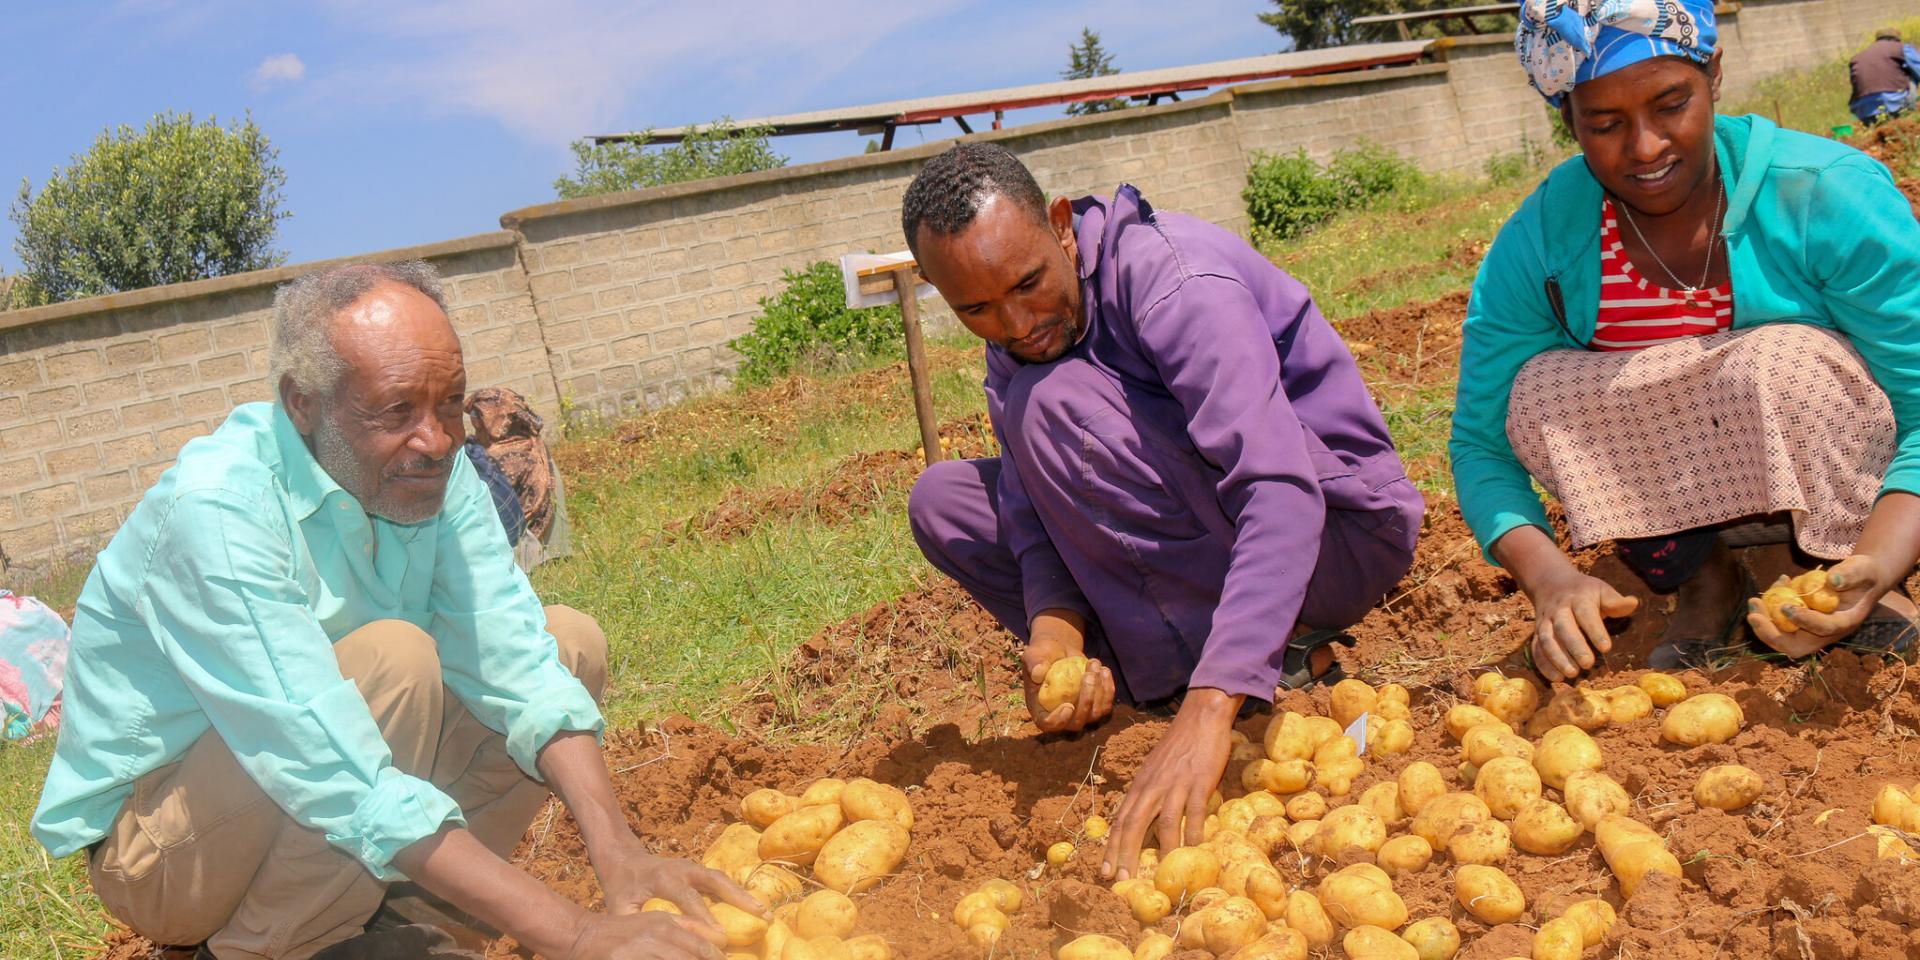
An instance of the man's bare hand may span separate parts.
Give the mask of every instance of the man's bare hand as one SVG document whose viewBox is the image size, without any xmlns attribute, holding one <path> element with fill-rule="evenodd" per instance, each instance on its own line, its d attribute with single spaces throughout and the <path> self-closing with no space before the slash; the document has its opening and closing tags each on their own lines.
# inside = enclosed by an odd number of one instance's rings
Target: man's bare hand
<svg viewBox="0 0 1920 960">
<path fill-rule="evenodd" d="M 1150 753 L 1127 790 L 1106 845 L 1101 870 L 1103 878 L 1131 878 L 1138 867 L 1139 853 L 1150 829 L 1156 830 L 1161 851 L 1201 843 L 1209 799 L 1220 783 L 1230 755 L 1232 725 L 1244 697 L 1209 688 L 1190 689 L 1165 736 Z"/>
<path fill-rule="evenodd" d="M 1057 660 L 1085 654 L 1085 622 L 1079 615 L 1066 611 L 1048 610 L 1034 617 L 1031 639 L 1022 653 L 1022 670 L 1026 702 L 1030 715 L 1038 728 L 1047 733 L 1079 731 L 1111 715 L 1117 685 L 1111 669 L 1097 660 L 1090 660 L 1076 697 L 1049 712 L 1040 707 L 1039 693 L 1047 672 Z"/>
<path fill-rule="evenodd" d="M 636 914 L 647 900 L 657 898 L 674 903 L 689 920 L 718 930 L 703 897 L 727 903 L 756 916 L 767 916 L 766 908 L 726 875 L 686 860 L 659 856 L 647 851 L 636 839 L 594 865 L 605 895 L 607 913 L 615 915 Z"/>
<path fill-rule="evenodd" d="M 717 928 L 691 919 L 662 911 L 642 913 L 614 914 L 589 914 L 581 922 L 571 948 L 561 960 L 723 960 L 726 938 Z"/>
</svg>

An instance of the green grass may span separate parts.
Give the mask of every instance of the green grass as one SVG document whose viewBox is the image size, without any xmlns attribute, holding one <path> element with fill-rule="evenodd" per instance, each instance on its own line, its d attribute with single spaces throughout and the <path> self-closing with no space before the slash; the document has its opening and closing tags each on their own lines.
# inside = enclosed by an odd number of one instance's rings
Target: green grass
<svg viewBox="0 0 1920 960">
<path fill-rule="evenodd" d="M 81 856 L 54 861 L 28 832 L 27 824 L 52 754 L 52 739 L 25 746 L 0 746 L 0 831 L 0 956 L 22 960 L 55 960 L 88 957 L 111 927 L 98 900 L 92 895 Z"/>
<path fill-rule="evenodd" d="M 1850 125 L 1859 131 L 1860 125 L 1847 108 L 1850 87 L 1847 62 L 1851 54 L 1872 41 L 1870 33 L 1859 37 L 1849 54 L 1814 68 L 1784 72 L 1762 79 L 1748 95 L 1721 106 L 1721 112 L 1736 115 L 1755 113 L 1774 119 L 1785 127 L 1829 136 L 1835 126 Z M 1910 18 L 1888 25 L 1898 29 L 1909 41 L 1920 36 L 1920 18 Z"/>
</svg>

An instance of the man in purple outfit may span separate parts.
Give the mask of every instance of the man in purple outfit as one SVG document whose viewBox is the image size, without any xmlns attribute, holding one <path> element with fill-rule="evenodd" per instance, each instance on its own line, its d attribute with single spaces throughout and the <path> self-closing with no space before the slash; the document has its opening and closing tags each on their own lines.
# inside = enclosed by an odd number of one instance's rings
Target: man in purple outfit
<svg viewBox="0 0 1920 960">
<path fill-rule="evenodd" d="M 1114 700 L 1178 707 L 1169 731 L 1138 771 L 1118 814 L 1102 875 L 1130 875 L 1151 826 L 1162 849 L 1200 842 L 1207 800 L 1226 770 L 1232 723 L 1245 700 L 1271 701 L 1277 687 L 1325 679 L 1334 669 L 1328 639 L 1359 620 L 1408 571 L 1423 509 L 1350 353 L 1300 284 L 1225 229 L 1192 218 L 1154 211 L 1131 185 L 1110 199 L 1046 199 L 1025 167 L 1001 146 L 968 142 L 929 161 L 904 194 L 903 228 L 922 270 L 969 330 L 987 341 L 986 402 L 1003 450 L 1000 458 L 936 463 L 916 484 L 909 507 L 912 530 L 928 560 L 958 581 L 1023 642 L 1028 706 L 1042 731 L 1078 730 L 1109 715 Z M 1094 658 L 1075 702 L 1045 714 L 1035 700 L 1039 681 L 1053 661 L 1072 654 Z"/>
</svg>

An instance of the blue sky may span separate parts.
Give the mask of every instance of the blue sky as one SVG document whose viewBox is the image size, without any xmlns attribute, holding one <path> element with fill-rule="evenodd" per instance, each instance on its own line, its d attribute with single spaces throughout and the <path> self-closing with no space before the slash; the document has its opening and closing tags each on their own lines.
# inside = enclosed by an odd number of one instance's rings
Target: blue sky
<svg viewBox="0 0 1920 960">
<path fill-rule="evenodd" d="M 421 2 L 332 0 L 295 4 L 201 0 L 123 0 L 117 3 L 11 3 L 0 22 L 0 82 L 14 97 L 0 142 L 0 170 L 9 204 L 25 177 L 36 187 L 107 127 L 141 123 L 166 109 L 227 118 L 249 111 L 277 147 L 288 178 L 279 244 L 295 263 L 497 230 L 499 213 L 553 199 L 552 180 L 572 169 L 568 141 L 588 133 L 775 114 L 1054 80 L 1082 26 L 1097 29 L 1123 69 L 1145 69 L 1276 52 L 1283 38 L 1255 19 L 1268 0 L 972 0 L 667 3 L 582 0 Z M 776 139 L 776 147 L 797 163 L 858 153 L 865 139 L 850 133 Z M 0 220 L 0 271 L 18 269 L 12 222 Z M 900 145 L 954 135 L 949 124 L 901 131 Z M 1013 114 L 1015 123 L 1060 116 L 1052 106 Z"/>
</svg>

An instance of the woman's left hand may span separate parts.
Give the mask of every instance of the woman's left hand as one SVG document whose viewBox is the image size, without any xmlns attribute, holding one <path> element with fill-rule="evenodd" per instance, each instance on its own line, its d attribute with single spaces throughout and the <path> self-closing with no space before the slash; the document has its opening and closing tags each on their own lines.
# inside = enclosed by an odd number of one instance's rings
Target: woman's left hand
<svg viewBox="0 0 1920 960">
<path fill-rule="evenodd" d="M 1869 554 L 1854 554 L 1829 569 L 1828 584 L 1841 598 L 1833 613 L 1823 614 L 1803 606 L 1787 607 L 1782 613 L 1800 629 L 1789 634 L 1776 627 L 1758 598 L 1749 598 L 1747 620 L 1757 637 L 1769 647 L 1791 658 L 1799 658 L 1815 653 L 1852 634 L 1871 615 L 1879 601 L 1894 585 L 1893 578 L 1882 563 Z M 1783 576 L 1778 583 L 1785 583 L 1788 579 Z"/>
</svg>

